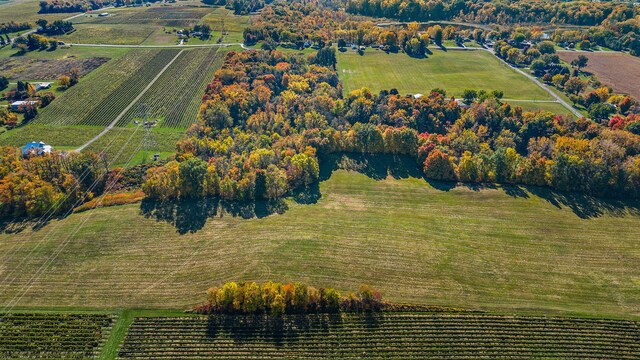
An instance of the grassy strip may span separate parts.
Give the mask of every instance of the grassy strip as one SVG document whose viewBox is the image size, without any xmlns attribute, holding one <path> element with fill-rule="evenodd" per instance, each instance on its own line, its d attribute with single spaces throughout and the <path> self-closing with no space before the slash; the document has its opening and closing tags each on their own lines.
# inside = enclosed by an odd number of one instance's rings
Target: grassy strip
<svg viewBox="0 0 640 360">
<path fill-rule="evenodd" d="M 132 310 L 123 310 L 118 314 L 118 318 L 113 326 L 109 337 L 103 346 L 98 358 L 100 360 L 107 360 L 116 359 L 118 351 L 124 340 L 130 325 L 133 323 L 134 315 Z"/>
</svg>

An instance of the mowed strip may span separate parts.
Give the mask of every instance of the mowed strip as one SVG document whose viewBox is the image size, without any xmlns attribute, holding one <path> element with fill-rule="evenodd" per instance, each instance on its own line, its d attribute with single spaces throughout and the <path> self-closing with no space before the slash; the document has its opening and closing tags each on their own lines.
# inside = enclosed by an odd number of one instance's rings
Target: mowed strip
<svg viewBox="0 0 640 360">
<path fill-rule="evenodd" d="M 230 207 L 222 217 L 215 201 L 160 204 L 156 207 L 137 204 L 99 209 L 72 215 L 35 232 L 29 229 L 13 234 L 0 234 L 0 257 L 11 254 L 0 266 L 0 280 L 25 261 L 6 281 L 0 283 L 0 305 L 8 303 L 25 285 L 58 244 L 71 236 L 68 246 L 22 297 L 16 306 L 79 306 L 97 308 L 143 307 L 184 309 L 203 300 L 206 289 L 230 281 L 299 281 L 319 287 L 334 287 L 344 292 L 367 283 L 380 290 L 388 301 L 440 305 L 507 312 L 576 313 L 597 316 L 637 317 L 640 312 L 640 233 L 638 208 L 581 196 L 567 196 L 551 192 L 457 187 L 444 192 L 417 178 L 375 180 L 361 174 L 339 170 L 320 184 L 318 203 L 310 205 L 289 202 L 285 214 L 245 220 L 241 217 L 261 212 L 260 206 Z M 49 239 L 44 247 L 33 248 L 46 233 Z M 73 235 L 74 226 L 86 220 L 83 227 Z"/>
<path fill-rule="evenodd" d="M 500 61 L 488 51 L 474 50 L 432 50 L 433 54 L 423 59 L 412 58 L 404 54 L 388 54 L 380 50 L 367 49 L 363 56 L 350 49 L 345 52 L 338 52 L 338 73 L 344 84 L 345 93 L 365 86 L 375 93 L 395 88 L 402 94 L 427 94 L 434 88 L 446 89 L 448 96 L 462 97 L 464 89 L 484 90 L 488 91 L 497 90 L 504 91 L 504 98 L 523 100 L 554 100 L 551 96 L 533 82 Z"/>
</svg>

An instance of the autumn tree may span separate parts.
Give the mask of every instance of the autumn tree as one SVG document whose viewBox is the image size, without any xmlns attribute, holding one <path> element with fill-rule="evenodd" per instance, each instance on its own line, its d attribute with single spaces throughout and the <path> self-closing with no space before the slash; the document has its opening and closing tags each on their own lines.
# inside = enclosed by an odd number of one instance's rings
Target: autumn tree
<svg viewBox="0 0 640 360">
<path fill-rule="evenodd" d="M 432 179 L 441 180 L 456 180 L 454 165 L 452 161 L 446 153 L 444 153 L 438 149 L 434 149 L 434 150 L 430 152 L 426 159 L 424 163 L 424 170 L 425 176 Z"/>
</svg>

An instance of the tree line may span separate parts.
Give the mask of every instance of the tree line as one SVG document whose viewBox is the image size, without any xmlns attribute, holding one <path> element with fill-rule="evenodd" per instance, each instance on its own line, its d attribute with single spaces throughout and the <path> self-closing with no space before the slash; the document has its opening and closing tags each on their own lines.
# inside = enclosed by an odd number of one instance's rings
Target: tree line
<svg viewBox="0 0 640 360">
<path fill-rule="evenodd" d="M 85 12 L 99 9 L 108 5 L 111 4 L 111 1 L 95 0 L 67 0 L 63 1 L 57 0 L 44 0 L 39 2 L 39 13 L 43 14 L 50 13 L 62 13 Z"/>
<path fill-rule="evenodd" d="M 25 22 L 23 23 L 17 23 L 13 21 L 10 21 L 6 23 L 0 23 L 0 35 L 12 33 L 27 30 L 31 28 L 30 24 Z"/>
<path fill-rule="evenodd" d="M 214 287 L 207 290 L 206 303 L 194 307 L 196 312 L 206 314 L 268 314 L 273 315 L 319 313 L 355 312 L 370 312 L 383 310 L 384 305 L 381 294 L 370 286 L 362 285 L 357 292 L 351 292 L 343 297 L 337 290 L 330 288 L 315 288 L 302 283 L 281 283 L 269 281 L 261 284 L 254 282 L 228 282 L 220 287 Z"/>
<path fill-rule="evenodd" d="M 637 7 L 630 3 L 599 1 L 601 2 L 535 0 L 515 1 L 497 0 L 485 1 L 463 0 L 455 1 L 433 0 L 427 2 L 418 0 L 347 0 L 346 10 L 351 13 L 375 17 L 396 19 L 404 21 L 428 21 L 457 20 L 487 24 L 546 23 L 598 26 L 605 21 L 623 21 L 633 18 L 639 14 Z"/>
</svg>

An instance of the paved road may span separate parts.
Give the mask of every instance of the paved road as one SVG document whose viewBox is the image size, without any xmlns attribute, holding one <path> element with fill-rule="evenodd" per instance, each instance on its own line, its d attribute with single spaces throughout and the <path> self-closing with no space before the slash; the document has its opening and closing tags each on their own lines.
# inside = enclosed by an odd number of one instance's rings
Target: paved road
<svg viewBox="0 0 640 360">
<path fill-rule="evenodd" d="M 75 150 L 79 152 L 97 140 L 109 131 L 114 128 L 117 123 L 127 112 L 149 89 L 158 79 L 170 66 L 184 51 L 184 50 L 178 53 L 148 84 L 138 95 L 102 132 L 97 135 L 81 146 Z"/>
</svg>

